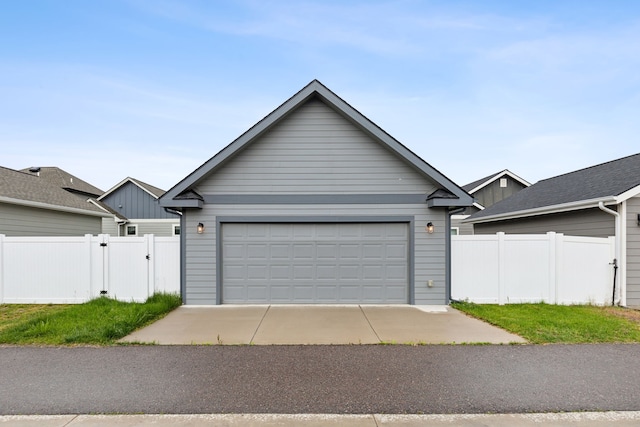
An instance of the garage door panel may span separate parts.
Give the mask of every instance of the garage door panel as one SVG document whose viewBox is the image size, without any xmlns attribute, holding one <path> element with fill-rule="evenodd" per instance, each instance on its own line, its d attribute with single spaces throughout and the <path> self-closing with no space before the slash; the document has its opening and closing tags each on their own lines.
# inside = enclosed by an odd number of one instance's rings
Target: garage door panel
<svg viewBox="0 0 640 427">
<path fill-rule="evenodd" d="M 384 258 L 385 254 L 384 246 L 381 244 L 364 244 L 362 247 L 362 259 L 367 260 L 381 260 Z"/>
<path fill-rule="evenodd" d="M 408 225 L 404 223 L 367 223 L 359 224 L 342 223 L 338 224 L 222 224 L 222 302 L 227 303 L 408 303 Z"/>
<path fill-rule="evenodd" d="M 387 260 L 405 260 L 407 252 L 407 246 L 403 244 L 389 244 L 385 246 L 386 252 L 385 256 Z"/>
<path fill-rule="evenodd" d="M 314 246 L 311 244 L 305 244 L 297 243 L 292 246 L 293 255 L 296 260 L 312 260 L 314 257 Z"/>
<path fill-rule="evenodd" d="M 271 244 L 270 247 L 270 260 L 290 260 L 293 254 L 292 252 L 292 248 L 290 244 Z"/>
<path fill-rule="evenodd" d="M 386 280 L 393 280 L 406 281 L 407 277 L 407 269 L 402 265 L 387 265 L 385 271 L 385 276 L 384 274 Z"/>
<path fill-rule="evenodd" d="M 357 281 L 361 279 L 361 270 L 359 265 L 341 265 L 338 267 L 339 271 L 339 279 L 342 280 L 353 281 Z"/>
<path fill-rule="evenodd" d="M 261 244 L 248 244 L 246 250 L 247 256 L 246 254 L 248 260 L 264 260 L 268 259 L 268 255 L 269 247 L 265 242 Z"/>
<path fill-rule="evenodd" d="M 333 280 L 337 279 L 336 270 L 336 265 L 318 265 L 316 268 L 316 278 L 320 280 Z"/>
<path fill-rule="evenodd" d="M 247 280 L 261 280 L 266 282 L 269 278 L 268 270 L 266 265 L 247 265 Z"/>
<path fill-rule="evenodd" d="M 337 245 L 335 244 L 318 243 L 316 247 L 316 258 L 319 260 L 335 260 L 338 258 L 337 249 Z"/>
<path fill-rule="evenodd" d="M 314 269 L 314 265 L 293 265 L 293 279 L 297 281 L 302 280 L 312 280 L 315 278 Z"/>
</svg>

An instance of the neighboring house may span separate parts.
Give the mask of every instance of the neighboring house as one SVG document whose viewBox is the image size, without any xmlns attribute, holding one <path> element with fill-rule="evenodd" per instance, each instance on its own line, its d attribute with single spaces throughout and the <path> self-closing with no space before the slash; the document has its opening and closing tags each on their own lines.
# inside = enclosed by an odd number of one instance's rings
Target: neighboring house
<svg viewBox="0 0 640 427">
<path fill-rule="evenodd" d="M 615 236 L 618 289 L 622 305 L 640 306 L 640 153 L 541 181 L 488 208 L 474 214 L 465 221 L 474 225 L 475 234 L 492 234 L 499 232 L 518 234 L 534 234 L 550 232 L 563 233 L 567 235 L 599 237 Z"/>
<path fill-rule="evenodd" d="M 450 296 L 450 209 L 471 206 L 472 197 L 320 83 L 315 79 L 300 91 L 172 188 L 159 201 L 163 207 L 182 210 L 182 294 L 185 304 L 354 303 L 447 304 Z"/>
<path fill-rule="evenodd" d="M 57 167 L 31 167 L 20 170 L 21 172 L 28 173 L 38 177 L 69 192 L 78 196 L 84 200 L 88 198 L 96 198 L 103 194 L 103 191 L 96 187 Z"/>
<path fill-rule="evenodd" d="M 0 233 L 9 236 L 75 236 L 89 234 L 100 234 L 102 227 L 102 219 L 113 217 L 88 201 L 63 189 L 59 185 L 55 185 L 35 175 L 7 168 L 0 167 Z"/>
<path fill-rule="evenodd" d="M 106 206 L 109 211 L 115 215 L 113 219 L 105 219 L 102 232 L 116 236 L 142 236 L 146 234 L 153 234 L 157 236 L 171 236 L 180 234 L 180 213 L 162 208 L 158 203 L 158 199 L 165 191 L 136 179 L 127 177 L 102 195 L 97 200 Z"/>
<path fill-rule="evenodd" d="M 456 214 L 452 215 L 452 227 L 451 231 L 453 235 L 470 235 L 474 234 L 473 225 L 461 222 L 471 215 L 492 205 L 502 200 L 531 185 L 530 183 L 506 169 L 500 172 L 470 183 L 462 187 L 466 191 L 474 198 L 474 202 L 473 206 L 465 208 L 465 210 Z"/>
</svg>

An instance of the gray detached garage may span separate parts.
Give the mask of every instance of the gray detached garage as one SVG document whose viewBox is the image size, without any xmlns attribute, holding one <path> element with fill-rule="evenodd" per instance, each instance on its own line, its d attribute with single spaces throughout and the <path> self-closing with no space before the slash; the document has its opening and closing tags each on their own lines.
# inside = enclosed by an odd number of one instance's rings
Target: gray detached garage
<svg viewBox="0 0 640 427">
<path fill-rule="evenodd" d="M 449 272 L 450 216 L 454 209 L 472 205 L 472 198 L 460 188 L 379 128 L 320 83 L 315 80 L 167 192 L 160 200 L 161 206 L 182 211 L 182 293 L 185 304 L 354 304 L 444 304 L 449 300 Z"/>
</svg>

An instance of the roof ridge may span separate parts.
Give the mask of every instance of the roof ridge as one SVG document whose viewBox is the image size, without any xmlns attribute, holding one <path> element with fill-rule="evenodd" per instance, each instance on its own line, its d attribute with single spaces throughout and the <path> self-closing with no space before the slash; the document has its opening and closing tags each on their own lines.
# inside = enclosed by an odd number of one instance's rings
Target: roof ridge
<svg viewBox="0 0 640 427">
<path fill-rule="evenodd" d="M 579 169 L 561 174 L 555 176 L 540 180 L 539 182 L 543 182 L 569 175 L 595 168 L 605 166 L 605 165 L 624 160 L 636 156 L 640 156 L 640 153 L 630 155 L 626 156 L 620 158 L 607 161 Z"/>
</svg>

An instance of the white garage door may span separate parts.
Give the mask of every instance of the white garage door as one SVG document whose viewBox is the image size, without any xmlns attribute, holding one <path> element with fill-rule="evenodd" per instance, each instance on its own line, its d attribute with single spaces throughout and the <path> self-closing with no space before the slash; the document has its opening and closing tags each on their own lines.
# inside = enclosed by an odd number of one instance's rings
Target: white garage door
<svg viewBox="0 0 640 427">
<path fill-rule="evenodd" d="M 241 224 L 227 223 L 222 225 L 222 303 L 408 303 L 409 296 L 408 263 L 408 223 L 388 223 L 286 224 Z"/>
</svg>

